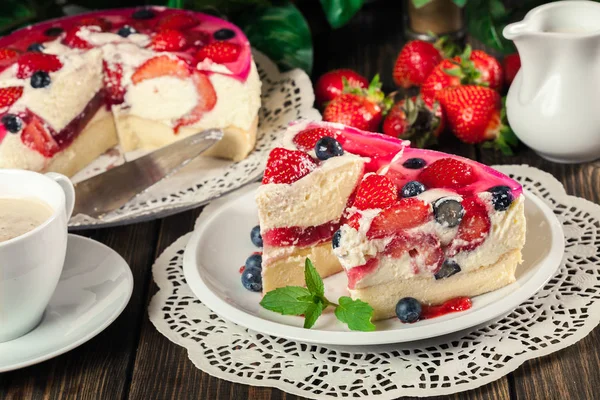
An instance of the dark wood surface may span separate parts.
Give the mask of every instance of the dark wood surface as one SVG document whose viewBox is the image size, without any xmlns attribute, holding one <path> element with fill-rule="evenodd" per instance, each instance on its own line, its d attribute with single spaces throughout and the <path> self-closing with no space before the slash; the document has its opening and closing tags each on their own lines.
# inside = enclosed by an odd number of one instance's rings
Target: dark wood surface
<svg viewBox="0 0 600 400">
<path fill-rule="evenodd" d="M 131 301 L 121 316 L 103 332 L 85 344 L 63 355 L 37 365 L 0 375 L 0 399 L 233 399 L 299 399 L 277 389 L 253 387 L 220 380 L 198 370 L 187 357 L 186 351 L 159 334 L 148 319 L 147 306 L 157 288 L 151 278 L 151 266 L 156 257 L 177 238 L 190 231 L 200 210 L 195 210 L 160 220 L 121 227 L 90 231 L 80 233 L 106 244 L 123 256 L 133 270 L 135 286 Z M 380 73 L 386 90 L 393 90 L 391 71 L 395 57 L 405 40 L 402 31 L 400 1 L 369 2 L 348 26 L 334 32 L 323 29 L 318 16 L 314 17 L 315 45 L 314 77 L 333 68 L 350 67 L 368 76 Z M 540 359 L 528 361 L 508 376 L 478 389 L 448 397 L 470 399 L 600 399 L 600 330 L 595 329 L 588 337 L 568 348 Z M 493 152 L 447 140 L 440 149 L 491 164 L 528 164 L 549 172 L 562 182 L 568 193 L 600 203 L 600 162 L 577 165 L 561 165 L 547 162 L 523 146 L 514 157 L 505 157 Z"/>
</svg>

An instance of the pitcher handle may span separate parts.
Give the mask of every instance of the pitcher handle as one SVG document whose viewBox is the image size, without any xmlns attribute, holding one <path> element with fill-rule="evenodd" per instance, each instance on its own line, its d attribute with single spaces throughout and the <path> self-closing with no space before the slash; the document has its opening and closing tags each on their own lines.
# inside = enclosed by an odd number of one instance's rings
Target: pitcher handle
<svg viewBox="0 0 600 400">
<path fill-rule="evenodd" d="M 61 187 L 65 194 L 65 207 L 66 209 L 67 221 L 70 219 L 74 208 L 75 200 L 75 192 L 74 187 L 70 179 L 63 175 L 52 172 L 44 174 L 48 177 L 52 179 L 58 183 Z"/>
</svg>

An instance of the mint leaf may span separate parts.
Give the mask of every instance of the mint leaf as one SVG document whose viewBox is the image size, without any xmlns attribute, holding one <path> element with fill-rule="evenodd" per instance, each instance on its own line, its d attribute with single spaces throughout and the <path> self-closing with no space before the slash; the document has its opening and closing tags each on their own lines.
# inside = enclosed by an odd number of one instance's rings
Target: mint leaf
<svg viewBox="0 0 600 400">
<path fill-rule="evenodd" d="M 375 326 L 371 321 L 373 313 L 373 309 L 369 304 L 358 299 L 354 300 L 346 296 L 339 297 L 339 305 L 336 307 L 335 312 L 336 317 L 342 322 L 346 323 L 351 330 L 362 331 L 375 331 Z"/>
<path fill-rule="evenodd" d="M 304 329 L 309 329 L 313 326 L 321 314 L 324 308 L 324 304 L 320 301 L 312 303 L 308 308 L 305 313 Z"/>
<path fill-rule="evenodd" d="M 313 294 L 320 297 L 324 297 L 324 285 L 322 280 L 317 271 L 314 267 L 310 259 L 306 257 L 305 264 L 305 270 L 304 272 L 306 285 L 309 291 Z"/>
<path fill-rule="evenodd" d="M 298 315 L 305 314 L 310 306 L 315 303 L 314 298 L 307 288 L 296 286 L 288 286 L 276 289 L 265 294 L 265 295 L 259 304 L 265 309 L 279 313 L 283 315 Z"/>
</svg>

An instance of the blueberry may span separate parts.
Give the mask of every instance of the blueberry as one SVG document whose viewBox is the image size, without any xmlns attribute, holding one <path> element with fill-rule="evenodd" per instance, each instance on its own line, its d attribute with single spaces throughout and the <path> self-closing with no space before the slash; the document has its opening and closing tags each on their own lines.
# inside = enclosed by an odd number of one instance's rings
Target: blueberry
<svg viewBox="0 0 600 400">
<path fill-rule="evenodd" d="M 341 236 L 341 230 L 337 230 L 334 234 L 332 238 L 332 248 L 335 249 L 339 247 L 340 246 Z"/>
<path fill-rule="evenodd" d="M 9 132 L 13 133 L 17 133 L 21 130 L 23 125 L 23 120 L 22 122 L 21 118 L 16 115 L 12 114 L 5 114 L 1 119 L 1 121 L 4 126 Z"/>
<path fill-rule="evenodd" d="M 340 144 L 337 140 L 329 136 L 325 136 L 318 140 L 315 146 L 315 152 L 318 159 L 323 161 L 336 156 L 340 156 L 344 154 L 344 150 Z"/>
<path fill-rule="evenodd" d="M 46 48 L 40 43 L 36 43 L 38 42 L 34 43 L 33 43 L 28 46 L 27 51 L 34 52 L 41 52 Z"/>
<path fill-rule="evenodd" d="M 459 225 L 465 213 L 464 209 L 462 205 L 459 201 L 449 198 L 440 198 L 434 202 L 433 207 L 434 215 L 437 222 L 445 226 L 450 227 L 454 227 Z"/>
<path fill-rule="evenodd" d="M 263 245 L 263 240 L 260 231 L 260 226 L 258 225 L 254 227 L 253 227 L 250 234 L 250 237 L 253 244 L 258 247 L 262 247 Z"/>
<path fill-rule="evenodd" d="M 437 280 L 447 278 L 461 271 L 459 264 L 452 260 L 445 260 L 441 267 L 440 268 L 434 275 L 435 279 Z"/>
<path fill-rule="evenodd" d="M 133 27 L 127 25 L 122 27 L 117 31 L 117 34 L 122 37 L 126 38 L 130 35 L 137 32 L 136 31 Z"/>
<path fill-rule="evenodd" d="M 245 268 L 247 269 L 251 268 L 262 269 L 262 255 L 260 254 L 252 254 L 252 255 L 248 257 L 245 263 Z"/>
<path fill-rule="evenodd" d="M 261 270 L 257 268 L 245 268 L 241 275 L 241 280 L 244 287 L 249 290 L 254 292 L 258 292 L 262 291 L 262 281 Z"/>
<path fill-rule="evenodd" d="M 492 193 L 492 203 L 494 206 L 495 210 L 500 211 L 504 211 L 509 208 L 512 203 L 514 199 L 511 189 L 507 186 L 501 185 L 499 186 L 495 186 L 489 189 L 488 188 L 488 192 Z"/>
<path fill-rule="evenodd" d="M 56 37 L 60 35 L 64 30 L 62 28 L 58 27 L 51 27 L 44 32 L 46 36 L 52 37 Z"/>
<path fill-rule="evenodd" d="M 410 169 L 419 169 L 423 168 L 426 164 L 425 160 L 424 160 L 420 158 L 411 158 L 406 160 L 403 164 L 404 167 Z"/>
<path fill-rule="evenodd" d="M 227 40 L 235 37 L 236 35 L 234 31 L 230 29 L 224 28 L 214 32 L 213 37 L 217 40 Z"/>
<path fill-rule="evenodd" d="M 418 321 L 421 315 L 422 308 L 420 303 L 414 298 L 410 297 L 406 297 L 399 300 L 396 306 L 395 311 L 397 316 L 401 322 L 406 323 L 412 323 Z"/>
<path fill-rule="evenodd" d="M 409 181 L 402 187 L 401 192 L 401 196 L 405 198 L 417 196 L 418 194 L 422 193 L 426 190 L 425 186 L 421 183 L 417 181 Z"/>
<path fill-rule="evenodd" d="M 142 8 L 137 10 L 132 14 L 132 18 L 136 20 L 146 20 L 154 18 L 156 14 L 155 13 L 152 9 L 148 8 Z"/>
<path fill-rule="evenodd" d="M 48 73 L 48 72 L 39 70 L 41 71 L 38 71 L 34 72 L 30 79 L 30 83 L 33 88 L 42 88 L 47 86 L 50 85 L 51 81 L 50 77 Z"/>
</svg>

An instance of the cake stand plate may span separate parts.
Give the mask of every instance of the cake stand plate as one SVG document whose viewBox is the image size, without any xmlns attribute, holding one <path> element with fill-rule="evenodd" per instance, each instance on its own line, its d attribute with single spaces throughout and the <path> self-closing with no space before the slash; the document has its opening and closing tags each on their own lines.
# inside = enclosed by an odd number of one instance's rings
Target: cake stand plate
<svg viewBox="0 0 600 400">
<path fill-rule="evenodd" d="M 249 234 L 252 227 L 258 224 L 257 212 L 254 197 L 258 184 L 254 184 L 211 203 L 201 215 L 185 250 L 183 268 L 186 281 L 193 292 L 205 305 L 224 318 L 250 329 L 266 334 L 311 343 L 342 345 L 370 345 L 414 341 L 442 335 L 479 325 L 511 311 L 533 295 L 553 276 L 562 261 L 564 250 L 564 237 L 561 225 L 550 208 L 541 200 L 525 190 L 525 212 L 527 223 L 526 243 L 523 252 L 524 262 L 517 268 L 516 282 L 501 289 L 474 298 L 471 310 L 451 314 L 411 324 L 404 324 L 395 318 L 376 322 L 376 332 L 359 332 L 351 331 L 336 319 L 330 309 L 322 315 L 312 329 L 303 329 L 303 318 L 295 316 L 283 316 L 260 307 L 261 294 L 246 290 L 241 283 L 239 269 L 249 255 L 257 249 L 250 243 Z M 326 297 L 335 301 L 340 296 L 347 295 L 345 274 L 339 273 L 324 280 Z"/>
</svg>

